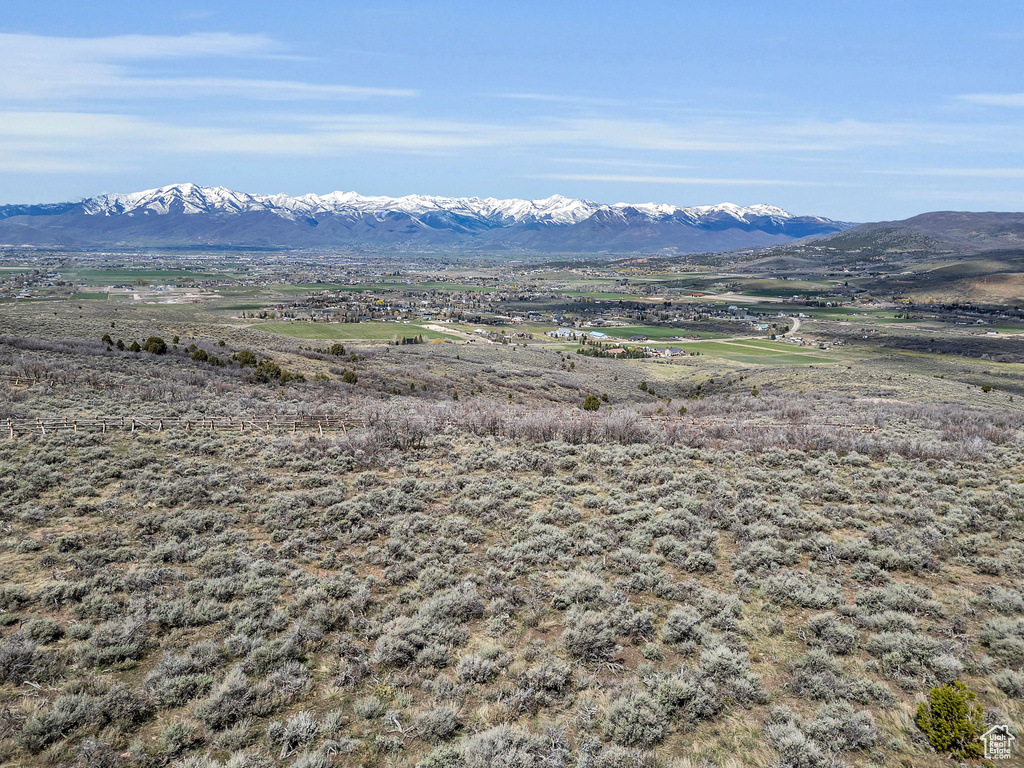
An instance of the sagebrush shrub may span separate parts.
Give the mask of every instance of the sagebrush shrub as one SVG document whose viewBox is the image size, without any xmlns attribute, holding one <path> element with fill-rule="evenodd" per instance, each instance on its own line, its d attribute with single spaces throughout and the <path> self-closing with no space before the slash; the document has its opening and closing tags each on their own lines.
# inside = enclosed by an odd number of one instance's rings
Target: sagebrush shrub
<svg viewBox="0 0 1024 768">
<path fill-rule="evenodd" d="M 236 666 L 230 670 L 224 680 L 216 686 L 209 696 L 198 703 L 193 710 L 196 717 L 216 730 L 222 730 L 253 714 L 255 709 L 256 690 L 240 667 Z"/>
<path fill-rule="evenodd" d="M 770 576 L 760 582 L 761 587 L 769 598 L 780 604 L 816 609 L 836 607 L 842 603 L 842 595 L 837 589 L 827 586 L 821 579 L 806 572 L 785 572 Z"/>
<path fill-rule="evenodd" d="M 703 677 L 681 673 L 660 679 L 654 686 L 653 694 L 657 702 L 672 718 L 685 722 L 697 722 L 715 717 L 725 704 L 715 682 Z"/>
<path fill-rule="evenodd" d="M 814 636 L 832 653 L 843 655 L 851 653 L 859 642 L 859 633 L 852 627 L 841 622 L 838 616 L 832 612 L 813 615 L 808 622 L 809 628 Z"/>
<path fill-rule="evenodd" d="M 666 711 L 652 695 L 646 692 L 640 691 L 614 701 L 609 706 L 603 722 L 603 728 L 606 735 L 616 744 L 627 747 L 651 747 L 663 739 L 668 729 L 669 721 Z"/>
<path fill-rule="evenodd" d="M 30 752 L 39 752 L 51 744 L 63 738 L 72 731 L 88 722 L 95 712 L 95 699 L 91 696 L 79 693 L 58 697 L 52 706 L 28 720 L 16 737 L 17 743 Z"/>
<path fill-rule="evenodd" d="M 669 613 L 663 626 L 661 636 L 663 641 L 668 644 L 676 644 L 684 642 L 694 642 L 699 643 L 703 641 L 707 633 L 701 622 L 701 616 L 695 609 L 689 606 L 675 606 Z"/>
<path fill-rule="evenodd" d="M 567 616 L 565 631 L 562 636 L 562 643 L 570 657 L 586 662 L 596 662 L 609 660 L 618 651 L 609 619 L 604 614 L 588 611 Z"/>
<path fill-rule="evenodd" d="M 446 740 L 452 737 L 462 725 L 457 711 L 448 706 L 441 706 L 423 713 L 416 719 L 415 726 L 417 734 L 426 741 L 434 743 Z"/>
<path fill-rule="evenodd" d="M 21 630 L 25 637 L 33 641 L 43 643 L 48 643 L 60 639 L 63 635 L 63 631 L 58 623 L 49 618 L 40 618 L 38 619 L 30 619 L 23 624 Z"/>
<path fill-rule="evenodd" d="M 25 680 L 36 682 L 50 682 L 60 675 L 64 667 L 63 653 L 39 650 L 37 644 L 20 633 L 15 633 L 4 638 L 0 638 L 0 682 L 6 682 L 20 685 Z"/>
<path fill-rule="evenodd" d="M 857 711 L 847 703 L 827 704 L 817 711 L 815 719 L 806 723 L 804 727 L 806 733 L 824 748 L 837 751 L 860 750 L 874 746 L 878 739 L 878 732 L 873 716 L 867 711 Z"/>
<path fill-rule="evenodd" d="M 555 766 L 565 765 L 558 758 L 560 754 L 559 746 L 540 736 L 532 734 L 517 727 L 508 725 L 499 725 L 464 739 L 459 744 L 459 752 L 466 768 L 527 768 L 547 764 Z"/>
<path fill-rule="evenodd" d="M 1012 670 L 1004 669 L 994 675 L 992 679 L 994 684 L 1007 695 L 1016 699 L 1024 699 L 1024 673 L 1016 672 Z"/>
<path fill-rule="evenodd" d="M 481 684 L 488 682 L 498 673 L 499 669 L 495 662 L 475 654 L 471 654 L 461 657 L 456 666 L 455 672 L 459 679 L 465 682 Z"/>
<path fill-rule="evenodd" d="M 266 731 L 266 738 L 270 743 L 280 747 L 280 757 L 284 758 L 292 754 L 301 747 L 311 743 L 317 739 L 320 734 L 321 727 L 316 717 L 311 712 L 304 710 L 295 714 L 284 721 L 275 721 L 269 724 Z"/>
<path fill-rule="evenodd" d="M 176 757 L 203 742 L 202 727 L 196 722 L 185 720 L 177 720 L 162 727 L 158 737 L 158 747 L 166 758 Z"/>
</svg>

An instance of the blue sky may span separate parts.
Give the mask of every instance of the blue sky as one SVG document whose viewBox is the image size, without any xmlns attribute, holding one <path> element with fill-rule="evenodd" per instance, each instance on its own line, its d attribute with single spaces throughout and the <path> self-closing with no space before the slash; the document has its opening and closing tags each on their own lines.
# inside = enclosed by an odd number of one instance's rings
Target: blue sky
<svg viewBox="0 0 1024 768">
<path fill-rule="evenodd" d="M 557 193 L 605 202 L 773 203 L 794 211 L 854 221 L 900 218 L 929 210 L 1024 210 L 1024 5 L 1017 0 L 952 1 L 645 2 L 636 7 L 599 0 L 332 2 L 46 2 L 5 4 L 0 24 L 0 203 L 58 201 L 188 181 L 260 193 L 353 190 L 366 194 L 424 194 L 538 198 Z"/>
</svg>

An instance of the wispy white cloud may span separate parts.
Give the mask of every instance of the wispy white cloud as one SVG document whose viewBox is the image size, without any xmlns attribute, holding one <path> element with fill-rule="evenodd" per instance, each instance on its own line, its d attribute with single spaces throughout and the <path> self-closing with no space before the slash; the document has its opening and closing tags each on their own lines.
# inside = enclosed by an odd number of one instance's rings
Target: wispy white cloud
<svg viewBox="0 0 1024 768">
<path fill-rule="evenodd" d="M 762 151 L 773 147 L 779 149 L 775 142 L 764 138 L 738 124 L 716 125 L 700 121 L 684 125 L 660 120 L 650 120 L 607 118 L 569 118 L 552 121 L 555 130 L 578 137 L 587 145 L 672 152 L 731 152 Z"/>
<path fill-rule="evenodd" d="M 171 132 L 150 121 L 129 115 L 47 111 L 0 111 L 0 169 L 19 173 L 108 172 L 122 169 L 147 145 L 159 145 L 171 136 Z"/>
<path fill-rule="evenodd" d="M 556 173 L 531 175 L 527 178 L 532 178 L 574 181 L 588 181 L 622 183 L 689 185 L 769 186 L 807 186 L 809 182 L 791 180 L 769 179 L 721 178 L 691 177 L 675 177 L 617 174 L 560 174 Z"/>
<path fill-rule="evenodd" d="M 830 121 L 769 119 L 756 120 L 694 119 L 686 122 L 651 119 L 569 118 L 553 122 L 562 130 L 592 141 L 596 145 L 664 152 L 787 153 L 838 152 L 871 147 L 892 147 L 927 144 L 968 144 L 978 140 L 977 131 L 971 128 L 941 124 L 845 120 Z"/>
<path fill-rule="evenodd" d="M 647 113 L 700 116 L 716 116 L 736 118 L 750 118 L 767 117 L 772 114 L 764 110 L 740 109 L 733 105 L 726 107 L 710 105 L 690 90 L 687 97 L 668 98 L 648 96 L 631 95 L 627 98 L 544 92 L 506 92 L 481 94 L 486 97 L 527 103 L 534 102 L 539 106 L 550 105 L 555 107 L 588 108 L 594 113 L 599 109 L 627 109 Z M 738 99 L 748 94 L 732 94 Z"/>
<path fill-rule="evenodd" d="M 1024 93 L 975 93 L 973 94 L 963 94 L 958 96 L 959 99 L 967 102 L 989 106 L 1012 107 L 1024 107 Z"/>
<path fill-rule="evenodd" d="M 415 90 L 365 87 L 345 85 L 321 84 L 294 81 L 235 78 L 132 78 L 130 82 L 124 83 L 123 88 L 137 90 L 141 93 L 157 91 L 163 96 L 174 94 L 188 96 L 230 94 L 241 95 L 256 99 L 272 100 L 305 99 L 391 97 L 410 97 L 418 95 Z"/>
<path fill-rule="evenodd" d="M 115 173 L 124 170 L 120 165 L 111 165 L 107 163 L 80 161 L 25 154 L 20 154 L 16 156 L 6 156 L 0 153 L 0 172 L 27 174 L 70 174 L 86 173 L 91 175 L 107 173 Z"/>
<path fill-rule="evenodd" d="M 221 94 L 263 99 L 308 99 L 413 96 L 416 92 L 406 89 L 372 88 L 343 84 L 326 84 L 252 78 L 184 77 L 154 77 L 141 74 L 140 64 L 154 61 L 259 58 L 277 58 L 288 55 L 281 44 L 264 35 L 243 35 L 224 33 L 197 33 L 179 36 L 131 35 L 91 38 L 48 37 L 24 34 L 0 34 L 0 98 L 24 103 L 65 99 L 130 99 Z"/>
<path fill-rule="evenodd" d="M 881 175 L 918 176 L 982 178 L 1024 179 L 1024 168 L 922 168 L 874 170 L 869 173 Z"/>
<path fill-rule="evenodd" d="M 684 154 L 703 153 L 770 153 L 775 154 L 838 153 L 864 147 L 914 146 L 929 142 L 946 143 L 955 135 L 963 146 L 973 141 L 967 133 L 937 126 L 854 122 L 826 123 L 794 123 L 696 122 L 688 124 L 672 124 L 658 120 L 543 118 L 531 121 L 497 122 L 372 113 L 366 114 L 292 116 L 294 131 L 252 130 L 241 131 L 247 138 L 243 144 L 256 150 L 265 139 L 280 147 L 289 140 L 305 145 L 296 149 L 303 154 L 342 148 L 411 151 L 427 151 L 481 148 L 592 148 Z M 222 151 L 238 151 L 239 144 L 231 137 Z M 240 132 L 225 130 L 226 137 Z"/>
<path fill-rule="evenodd" d="M 1020 211 L 1024 198 L 1021 194 L 1007 191 L 994 191 L 988 190 L 972 191 L 959 188 L 939 190 L 929 189 L 908 189 L 899 190 L 897 195 L 902 199 L 926 202 L 929 206 L 939 202 L 945 204 L 950 203 L 962 210 L 965 205 L 971 205 L 974 210 L 987 210 Z"/>
<path fill-rule="evenodd" d="M 520 101 L 529 101 L 564 105 L 587 106 L 620 106 L 630 103 L 624 100 L 612 98 L 530 92 L 496 93 L 497 98 Z"/>
<path fill-rule="evenodd" d="M 9 110 L 0 126 L 0 154 L 10 157 L 29 146 L 42 162 L 109 156 L 111 163 L 130 153 L 172 156 L 221 154 L 278 157 L 330 157 L 356 152 L 451 154 L 491 148 L 537 151 L 540 147 L 557 154 L 592 150 L 623 155 L 660 156 L 685 161 L 648 164 L 623 162 L 623 178 L 675 179 L 677 174 L 645 175 L 637 170 L 684 170 L 691 155 L 709 153 L 817 158 L 879 147 L 1021 145 L 1016 133 L 983 127 L 909 122 L 797 120 L 761 115 L 725 115 L 715 112 L 630 118 L 622 100 L 544 93 L 505 93 L 504 98 L 536 102 L 541 113 L 529 119 L 461 119 L 430 116 L 431 105 L 417 99 L 418 114 L 408 114 L 409 97 L 418 95 L 415 90 L 280 78 L 194 75 L 197 63 L 248 61 L 288 55 L 290 51 L 270 36 L 220 33 L 180 35 L 129 35 L 83 38 L 0 33 L 0 102 Z M 292 108 L 240 114 L 238 99 L 323 102 L 389 98 L 391 108 L 376 103 L 368 113 L 303 115 Z M 142 117 L 141 101 L 148 99 L 208 99 L 202 104 L 177 113 L 161 107 L 160 117 Z M 584 116 L 560 107 L 568 103 L 593 107 Z M 153 63 L 160 64 L 161 76 L 153 75 Z M 224 106 L 235 110 L 234 116 L 223 113 Z"/>
<path fill-rule="evenodd" d="M 158 159 L 205 156 L 302 157 L 334 157 L 369 151 L 432 154 L 496 145 L 500 138 L 471 124 L 404 120 L 382 115 L 364 115 L 300 121 L 289 129 L 249 128 L 245 119 L 226 127 L 174 123 L 126 114 L 12 110 L 0 113 L 0 166 L 28 171 L 48 172 L 61 163 L 80 163 L 91 167 L 149 162 Z"/>
<path fill-rule="evenodd" d="M 687 164 L 656 162 L 638 160 L 599 158 L 566 158 L 553 158 L 552 162 L 575 165 L 633 168 L 643 168 L 663 170 L 676 170 L 693 168 L 694 166 Z"/>
<path fill-rule="evenodd" d="M 1024 147 L 1024 137 L 991 129 L 969 130 L 929 124 L 792 123 L 699 122 L 673 125 L 663 121 L 552 118 L 512 122 L 452 119 L 372 112 L 356 114 L 309 114 L 291 109 L 276 113 L 269 111 L 204 117 L 156 118 L 110 111 L 9 109 L 0 113 L 0 157 L 25 164 L 38 157 L 41 166 L 51 167 L 55 161 L 117 164 L 133 158 L 150 164 L 152 158 L 200 157 L 210 155 L 264 157 L 342 157 L 366 152 L 454 156 L 493 150 L 555 155 L 587 150 L 613 152 L 621 157 L 579 168 L 583 173 L 554 175 L 549 178 L 660 184 L 760 184 L 801 183 L 759 176 L 728 178 L 715 174 L 644 173 L 692 168 L 691 163 L 632 162 L 621 156 L 633 152 L 647 158 L 653 150 L 662 156 L 688 158 L 698 153 L 769 154 L 773 157 L 808 160 L 846 156 L 849 151 L 865 147 L 918 147 L 929 141 L 943 143 L 957 135 L 959 148 Z M 982 169 L 974 175 L 1009 175 L 1014 169 Z M 952 170 L 947 175 L 968 175 L 969 169 Z M 235 87 L 229 82 L 212 87 Z M 262 86 L 272 90 L 276 81 Z"/>
<path fill-rule="evenodd" d="M 100 138 L 107 135 L 130 134 L 154 123 L 143 118 L 122 114 L 88 113 L 69 111 L 31 111 L 5 110 L 0 112 L 0 137 L 11 136 L 67 137 Z"/>
</svg>

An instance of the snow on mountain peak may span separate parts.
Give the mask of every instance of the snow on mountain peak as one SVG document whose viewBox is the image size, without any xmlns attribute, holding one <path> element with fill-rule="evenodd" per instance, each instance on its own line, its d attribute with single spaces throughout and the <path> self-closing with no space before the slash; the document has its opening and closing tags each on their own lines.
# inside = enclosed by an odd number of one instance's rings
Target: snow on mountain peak
<svg viewBox="0 0 1024 768">
<path fill-rule="evenodd" d="M 694 222 L 730 217 L 747 224 L 751 218 L 792 219 L 793 215 L 776 206 L 761 204 L 745 207 L 730 203 L 689 207 L 681 207 L 663 203 L 603 204 L 556 194 L 542 199 L 455 198 L 415 194 L 402 197 L 364 196 L 354 192 L 333 191 L 324 195 L 308 194 L 293 196 L 282 194 L 264 195 L 240 193 L 223 187 L 207 187 L 187 182 L 128 194 L 104 194 L 83 202 L 83 212 L 92 215 L 213 214 L 272 213 L 285 218 L 323 214 L 367 215 L 378 219 L 398 211 L 414 217 L 429 216 L 456 216 L 479 220 L 492 226 L 506 226 L 522 223 L 544 223 L 552 225 L 568 225 L 580 223 L 602 210 L 620 214 L 629 209 L 653 220 L 677 218 Z"/>
<path fill-rule="evenodd" d="M 248 194 L 221 187 L 182 183 L 126 194 L 104 194 L 80 202 L 38 207 L 10 206 L 0 212 L 0 230 L 7 225 L 30 226 L 45 235 L 45 242 L 165 244 L 223 243 L 232 247 L 254 245 L 293 248 L 318 247 L 523 249 L 541 252 L 595 252 L 612 253 L 657 250 L 700 252 L 766 245 L 841 231 L 853 225 L 815 216 L 795 216 L 776 206 L 760 204 L 745 207 L 732 203 L 687 207 L 655 202 L 606 204 L 557 194 L 537 199 L 500 199 L 492 197 L 447 197 L 416 194 L 399 197 L 373 196 L 340 190 L 321 194 Z"/>
</svg>

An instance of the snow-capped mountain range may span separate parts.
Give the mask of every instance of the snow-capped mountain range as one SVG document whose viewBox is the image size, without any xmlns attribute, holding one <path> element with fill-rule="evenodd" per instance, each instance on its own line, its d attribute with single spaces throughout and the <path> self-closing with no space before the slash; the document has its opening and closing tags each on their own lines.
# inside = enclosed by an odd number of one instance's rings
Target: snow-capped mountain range
<svg viewBox="0 0 1024 768">
<path fill-rule="evenodd" d="M 718 250 L 780 242 L 841 231 L 851 225 L 815 216 L 796 216 L 772 205 L 740 206 L 728 203 L 687 208 L 657 203 L 633 204 L 605 204 L 555 195 L 541 200 L 442 197 L 415 195 L 396 198 L 340 192 L 296 196 L 249 194 L 218 187 L 179 184 L 128 194 L 105 194 L 79 202 L 32 206 L 0 206 L 0 244 L 273 246 L 289 248 L 330 247 L 415 247 L 473 249 L 518 249 L 550 252 L 668 250 L 684 252 Z"/>
<path fill-rule="evenodd" d="M 633 209 L 654 220 L 680 214 L 697 222 L 721 214 L 743 222 L 749 217 L 773 217 L 783 220 L 795 217 L 781 208 L 768 205 L 742 207 L 730 203 L 686 208 L 657 203 L 637 204 L 618 203 L 609 205 L 557 195 L 538 200 L 479 198 L 456 198 L 420 195 L 400 197 L 364 196 L 354 192 L 334 192 L 324 195 L 307 194 L 300 196 L 246 194 L 220 187 L 204 187 L 192 184 L 179 184 L 128 194 L 105 194 L 83 202 L 83 211 L 89 215 L 185 214 L 218 213 L 271 212 L 288 219 L 321 214 L 354 213 L 382 216 L 397 211 L 416 216 L 444 212 L 473 217 L 500 225 L 541 222 L 560 225 L 577 224 L 600 210 Z"/>
</svg>

